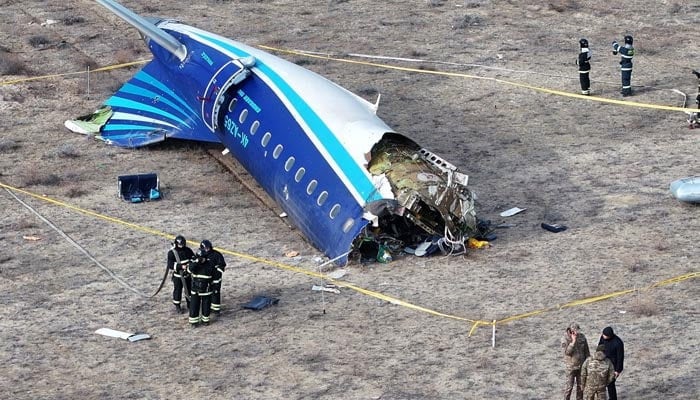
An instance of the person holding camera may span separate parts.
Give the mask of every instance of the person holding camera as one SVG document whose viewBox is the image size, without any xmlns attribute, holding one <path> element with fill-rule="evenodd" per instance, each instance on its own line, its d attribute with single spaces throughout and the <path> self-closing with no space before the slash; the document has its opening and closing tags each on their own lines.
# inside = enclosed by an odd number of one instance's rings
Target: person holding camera
<svg viewBox="0 0 700 400">
<path fill-rule="evenodd" d="M 189 324 L 194 328 L 198 327 L 200 323 L 207 325 L 210 321 L 212 286 L 212 279 L 214 271 L 214 263 L 208 258 L 206 253 L 201 248 L 201 244 L 196 256 L 188 266 L 188 270 L 192 279 L 190 297 Z"/>
<path fill-rule="evenodd" d="M 619 53 L 621 57 L 620 64 L 621 78 L 622 84 L 621 93 L 623 97 L 632 96 L 631 79 L 633 65 L 632 60 L 635 53 L 633 46 L 633 37 L 627 34 L 624 38 L 624 45 L 620 45 L 617 41 L 612 41 L 613 52 L 612 50 L 613 55 L 617 55 Z"/>
<path fill-rule="evenodd" d="M 561 341 L 565 365 L 566 379 L 566 384 L 564 394 L 566 400 L 570 400 L 571 394 L 575 383 L 576 386 L 576 400 L 583 400 L 583 387 L 581 383 L 581 367 L 585 360 L 590 356 L 590 352 L 586 338 L 584 334 L 580 332 L 580 327 L 576 322 L 572 322 L 566 329 L 566 331 Z"/>
</svg>

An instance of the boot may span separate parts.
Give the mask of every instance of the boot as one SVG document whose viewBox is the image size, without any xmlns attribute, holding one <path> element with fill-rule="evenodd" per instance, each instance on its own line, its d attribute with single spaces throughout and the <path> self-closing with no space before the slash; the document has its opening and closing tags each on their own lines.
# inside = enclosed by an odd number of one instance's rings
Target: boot
<svg viewBox="0 0 700 400">
<path fill-rule="evenodd" d="M 180 304 L 174 304 L 175 312 L 181 314 L 183 311 Z"/>
<path fill-rule="evenodd" d="M 697 72 L 699 71 L 693 69 L 692 72 L 699 80 L 700 78 L 700 72 Z"/>
</svg>

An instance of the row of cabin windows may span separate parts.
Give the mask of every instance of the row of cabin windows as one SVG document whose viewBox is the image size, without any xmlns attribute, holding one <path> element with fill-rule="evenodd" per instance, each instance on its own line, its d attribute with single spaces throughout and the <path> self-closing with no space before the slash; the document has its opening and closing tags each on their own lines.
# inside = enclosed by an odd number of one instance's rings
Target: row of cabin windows
<svg viewBox="0 0 700 400">
<path fill-rule="evenodd" d="M 316 202 L 318 206 L 323 206 L 329 195 L 327 191 L 322 191 L 317 198 Z M 312 195 L 318 184 L 317 180 L 313 179 L 307 184 L 306 191 L 308 195 Z M 295 156 L 290 156 L 284 164 L 285 171 L 290 172 L 294 166 L 295 160 Z M 306 171 L 304 167 L 299 167 L 294 176 L 294 180 L 298 183 L 300 183 Z M 339 213 L 341 208 L 339 204 L 335 204 L 331 209 L 329 215 L 331 219 L 336 218 Z M 272 134 L 268 131 L 263 136 L 261 140 L 261 144 L 263 148 L 267 146 L 271 140 Z M 278 159 L 282 153 L 284 145 L 278 144 L 274 149 L 272 154 L 274 159 Z M 241 125 L 246 121 L 249 113 L 248 109 L 244 108 L 239 115 L 238 120 Z M 256 120 L 251 124 L 250 131 L 251 136 L 255 136 L 260 126 L 260 122 Z M 354 219 L 348 219 L 343 225 L 343 231 L 347 233 L 354 224 Z M 232 112 L 237 102 L 237 98 L 232 98 L 227 111 Z"/>
</svg>

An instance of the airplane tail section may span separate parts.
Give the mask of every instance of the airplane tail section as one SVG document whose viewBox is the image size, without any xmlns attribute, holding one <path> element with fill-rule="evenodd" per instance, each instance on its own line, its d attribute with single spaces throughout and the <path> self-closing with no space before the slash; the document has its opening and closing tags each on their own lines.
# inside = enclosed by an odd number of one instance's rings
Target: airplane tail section
<svg viewBox="0 0 700 400">
<path fill-rule="evenodd" d="M 67 121 L 63 124 L 71 131 L 84 134 L 93 134 L 98 138 L 116 146 L 133 148 L 152 144 L 171 138 L 219 143 L 221 141 L 203 124 L 199 115 L 185 100 L 182 96 L 164 84 L 161 79 L 168 74 L 157 61 L 151 61 L 129 81 L 125 84 L 96 111 L 92 114 Z"/>
</svg>

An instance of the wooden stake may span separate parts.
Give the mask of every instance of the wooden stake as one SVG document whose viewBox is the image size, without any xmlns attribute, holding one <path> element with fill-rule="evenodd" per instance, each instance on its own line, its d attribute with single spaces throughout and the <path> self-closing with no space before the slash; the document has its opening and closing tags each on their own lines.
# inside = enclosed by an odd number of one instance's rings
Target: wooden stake
<svg viewBox="0 0 700 400">
<path fill-rule="evenodd" d="M 496 324 L 496 320 L 493 320 L 492 325 L 492 348 L 495 348 L 495 342 Z"/>
</svg>

